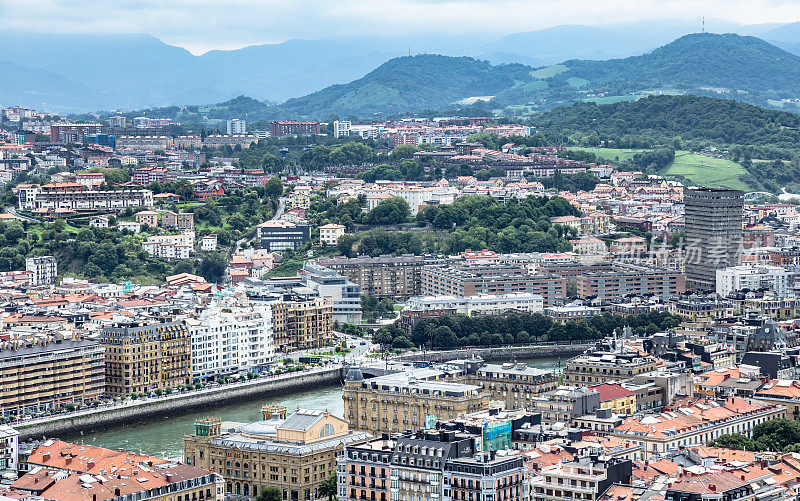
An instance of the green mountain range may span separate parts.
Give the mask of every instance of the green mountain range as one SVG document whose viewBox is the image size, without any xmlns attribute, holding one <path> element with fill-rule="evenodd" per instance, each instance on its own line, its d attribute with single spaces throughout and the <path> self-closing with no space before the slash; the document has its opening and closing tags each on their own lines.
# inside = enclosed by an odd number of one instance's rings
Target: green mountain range
<svg viewBox="0 0 800 501">
<path fill-rule="evenodd" d="M 392 59 L 358 80 L 342 85 L 335 85 L 303 97 L 289 100 L 277 107 L 285 114 L 292 116 L 325 116 L 332 113 L 342 115 L 353 114 L 366 117 L 378 114 L 390 114 L 429 109 L 441 109 L 457 101 L 474 97 L 493 96 L 529 77 L 530 68 L 521 64 L 495 65 L 467 57 L 450 57 L 438 55 L 420 55 Z"/>
<path fill-rule="evenodd" d="M 647 54 L 604 61 L 571 60 L 558 65 L 536 69 L 519 64 L 492 65 L 472 58 L 425 55 L 392 59 L 360 79 L 344 85 L 335 85 L 303 97 L 289 100 L 270 111 L 283 116 L 324 118 L 332 113 L 365 117 L 418 112 L 428 109 L 441 109 L 456 106 L 458 102 L 492 98 L 488 103 L 478 100 L 476 106 L 497 111 L 507 110 L 512 113 L 528 113 L 582 101 L 604 103 L 635 100 L 645 95 L 660 94 L 690 94 L 727 98 L 767 107 L 798 109 L 792 102 L 782 101 L 800 98 L 800 57 L 754 37 L 731 34 L 719 35 L 702 33 L 684 36 Z"/>
<path fill-rule="evenodd" d="M 736 100 L 764 107 L 800 112 L 800 87 L 800 57 L 755 37 L 727 34 L 699 33 L 685 36 L 643 55 L 603 61 L 569 60 L 557 65 L 537 68 L 516 63 L 495 65 L 478 59 L 427 54 L 394 58 L 382 64 L 362 77 L 347 84 L 339 84 L 271 106 L 254 99 L 240 98 L 216 105 L 173 107 L 146 110 L 146 116 L 165 116 L 182 120 L 201 120 L 205 117 L 221 119 L 237 117 L 252 121 L 262 119 L 295 119 L 304 118 L 326 120 L 333 114 L 343 117 L 353 115 L 363 119 L 424 113 L 495 113 L 515 116 L 532 114 L 562 106 L 585 102 L 601 104 L 637 100 L 648 95 L 676 95 L 687 94 Z"/>
</svg>

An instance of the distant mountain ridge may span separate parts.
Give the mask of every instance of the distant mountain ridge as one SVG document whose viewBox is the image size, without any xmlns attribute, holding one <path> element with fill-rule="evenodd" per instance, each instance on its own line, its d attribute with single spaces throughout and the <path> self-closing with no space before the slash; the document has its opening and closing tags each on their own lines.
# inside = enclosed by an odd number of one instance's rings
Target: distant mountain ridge
<svg viewBox="0 0 800 501">
<path fill-rule="evenodd" d="M 370 116 L 376 113 L 387 114 L 426 109 L 439 109 L 466 98 L 482 96 L 492 96 L 514 85 L 517 80 L 528 78 L 530 67 L 518 64 L 497 65 L 467 57 L 452 57 L 437 55 L 420 55 L 395 58 L 383 64 L 363 77 L 347 84 L 332 86 L 304 97 L 291 99 L 277 107 L 287 116 L 324 116 L 331 114 Z"/>
<path fill-rule="evenodd" d="M 1 59 L 25 68 L 51 72 L 51 82 L 72 82 L 62 88 L 48 88 L 50 82 L 12 77 L 0 88 L 0 106 L 17 104 L 55 112 L 77 112 L 155 107 L 221 102 L 243 94 L 257 99 L 279 102 L 308 95 L 334 84 L 345 84 L 360 78 L 389 60 L 412 52 L 459 56 L 465 55 L 494 64 L 519 63 L 535 67 L 571 60 L 622 58 L 650 51 L 682 35 L 700 30 L 699 21 L 659 19 L 600 26 L 560 26 L 510 35 L 475 34 L 445 35 L 424 34 L 399 37 L 359 37 L 313 40 L 290 40 L 282 43 L 257 45 L 229 51 L 214 51 L 198 56 L 144 34 L 77 35 L 0 31 L 0 43 L 5 48 Z M 730 22 L 706 19 L 706 27 L 711 31 L 753 35 L 792 52 L 800 53 L 800 23 L 743 26 Z M 82 89 L 73 95 L 73 83 Z"/>
<path fill-rule="evenodd" d="M 644 55 L 607 61 L 567 61 L 562 63 L 571 69 L 559 76 L 563 78 L 579 77 L 599 84 L 625 80 L 643 85 L 660 85 L 666 83 L 673 85 L 721 87 L 735 90 L 783 91 L 787 90 L 800 91 L 800 57 L 790 53 L 755 37 L 730 34 L 717 35 L 707 33 L 687 35 Z"/>
<path fill-rule="evenodd" d="M 494 65 L 470 58 L 453 58 L 442 56 L 421 56 L 397 58 L 386 63 L 364 77 L 345 85 L 332 86 L 304 97 L 290 100 L 276 107 L 273 113 L 294 117 L 325 117 L 333 113 L 341 115 L 353 114 L 365 117 L 375 114 L 412 113 L 427 109 L 442 109 L 468 97 L 492 96 L 492 100 L 475 106 L 497 110 L 522 106 L 532 112 L 560 105 L 615 96 L 622 100 L 634 100 L 646 94 L 685 93 L 728 98 L 762 106 L 780 107 L 782 99 L 800 98 L 800 58 L 755 37 L 724 34 L 699 33 L 685 36 L 643 55 L 605 61 L 570 60 L 556 66 L 537 70 L 520 64 Z"/>
</svg>

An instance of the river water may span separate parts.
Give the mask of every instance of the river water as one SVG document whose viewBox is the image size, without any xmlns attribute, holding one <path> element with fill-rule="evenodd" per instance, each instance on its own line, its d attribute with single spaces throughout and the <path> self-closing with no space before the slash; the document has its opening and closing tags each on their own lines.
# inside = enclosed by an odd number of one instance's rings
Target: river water
<svg viewBox="0 0 800 501">
<path fill-rule="evenodd" d="M 164 416 L 159 419 L 132 423 L 94 432 L 88 432 L 80 435 L 59 437 L 65 440 L 99 446 L 111 449 L 123 449 L 171 459 L 181 459 L 183 450 L 183 435 L 193 433 L 193 425 L 196 419 L 204 417 L 216 417 L 224 421 L 253 422 L 261 419 L 261 408 L 264 403 L 271 402 L 285 405 L 290 412 L 298 407 L 321 410 L 327 410 L 340 417 L 344 414 L 341 387 L 337 385 L 331 385 L 312 390 L 307 390 L 284 396 L 243 401 L 239 403 L 214 407 L 203 411 Z M 553 357 L 518 361 L 527 363 L 531 367 L 560 371 L 567 357 Z"/>
</svg>

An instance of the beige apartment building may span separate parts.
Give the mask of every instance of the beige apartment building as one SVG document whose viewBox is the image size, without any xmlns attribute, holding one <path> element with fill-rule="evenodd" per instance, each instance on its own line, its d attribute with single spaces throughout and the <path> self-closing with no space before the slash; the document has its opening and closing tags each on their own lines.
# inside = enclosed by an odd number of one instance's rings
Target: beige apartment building
<svg viewBox="0 0 800 501">
<path fill-rule="evenodd" d="M 564 384 L 570 385 L 581 386 L 611 382 L 620 382 L 630 379 L 639 374 L 655 371 L 664 363 L 653 357 L 643 356 L 636 352 L 623 351 L 615 352 L 595 351 L 595 352 L 579 355 L 567 361 L 563 374 Z"/>
<path fill-rule="evenodd" d="M 0 343 L 0 415 L 9 418 L 53 410 L 67 403 L 81 404 L 91 402 L 103 395 L 105 387 L 103 349 L 96 340 L 64 338 L 42 334 Z"/>
<path fill-rule="evenodd" d="M 189 230 L 194 228 L 194 217 L 193 213 L 176 213 L 171 211 L 167 211 L 161 214 L 161 226 L 165 228 L 170 228 L 185 229 Z"/>
<path fill-rule="evenodd" d="M 133 393 L 148 394 L 157 389 L 173 388 L 190 382 L 190 334 L 184 323 L 166 318 L 162 321 L 146 322 L 127 322 L 104 328 L 101 337 L 101 344 L 105 348 L 106 392 L 109 396 L 124 397 Z"/>
<path fill-rule="evenodd" d="M 141 211 L 135 214 L 135 221 L 143 225 L 147 225 L 153 228 L 158 227 L 158 213 L 154 211 L 145 210 L 147 211 Z"/>
<path fill-rule="evenodd" d="M 337 244 L 338 240 L 345 232 L 345 226 L 339 224 L 331 223 L 319 227 L 320 237 L 320 243 L 323 245 L 327 245 L 332 246 Z"/>
<path fill-rule="evenodd" d="M 315 348 L 328 345 L 332 342 L 332 326 L 333 304 L 329 298 L 321 298 L 305 299 L 297 297 L 290 301 L 276 302 L 271 305 L 273 326 L 273 333 L 276 351 L 286 352 L 294 350 Z"/>
<path fill-rule="evenodd" d="M 436 421 L 458 418 L 468 414 L 489 409 L 490 395 L 480 387 L 453 381 L 446 373 L 437 370 L 419 369 L 381 376 L 365 380 L 359 369 L 351 369 L 346 378 L 343 392 L 344 408 L 344 417 L 349 421 L 351 428 L 368 431 L 373 434 L 399 432 L 433 426 Z"/>
<path fill-rule="evenodd" d="M 318 264 L 331 269 L 348 278 L 348 280 L 358 285 L 362 293 L 380 298 L 403 298 L 420 295 L 422 283 L 422 270 L 425 265 L 444 261 L 442 260 L 407 254 L 399 256 L 382 255 L 377 257 L 361 256 L 350 258 L 343 257 L 321 258 L 317 260 Z"/>
<path fill-rule="evenodd" d="M 541 393 L 555 389 L 557 385 L 557 378 L 554 372 L 530 367 L 523 363 L 516 364 L 508 363 L 502 365 L 488 364 L 481 367 L 473 374 L 468 375 L 465 382 L 480 386 L 489 394 L 491 401 L 502 401 L 504 409 L 530 409 L 533 405 L 533 398 Z"/>
</svg>

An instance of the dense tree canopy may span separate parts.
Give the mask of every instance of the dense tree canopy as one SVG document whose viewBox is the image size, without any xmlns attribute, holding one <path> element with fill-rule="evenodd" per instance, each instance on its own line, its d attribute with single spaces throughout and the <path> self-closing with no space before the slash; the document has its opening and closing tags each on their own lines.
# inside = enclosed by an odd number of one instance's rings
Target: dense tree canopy
<svg viewBox="0 0 800 501">
<path fill-rule="evenodd" d="M 366 214 L 364 221 L 368 224 L 386 225 L 393 224 L 399 224 L 407 221 L 410 214 L 410 209 L 408 203 L 403 199 L 399 197 L 394 197 L 381 202 Z"/>
<path fill-rule="evenodd" d="M 634 332 L 642 333 L 673 328 L 679 324 L 682 319 L 664 312 L 655 312 L 623 316 L 606 313 L 583 320 L 559 323 L 542 314 L 528 314 L 488 315 L 468 317 L 463 315 L 434 317 L 420 320 L 414 326 L 410 336 L 399 328 L 394 326 L 382 329 L 375 334 L 375 342 L 396 348 L 426 346 L 436 348 L 451 348 L 467 346 L 491 346 L 564 341 L 600 339 L 629 325 Z"/>
<path fill-rule="evenodd" d="M 740 434 L 723 435 L 708 443 L 712 446 L 727 447 L 742 450 L 755 451 L 800 452 L 800 422 L 789 419 L 774 419 L 757 425 L 753 428 L 752 439 Z"/>
</svg>

